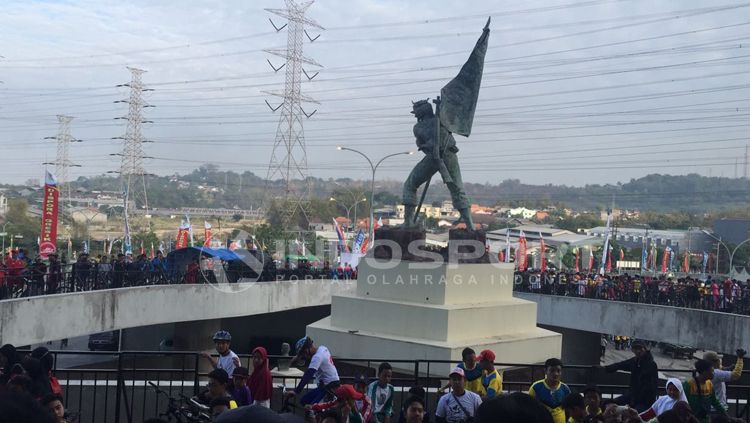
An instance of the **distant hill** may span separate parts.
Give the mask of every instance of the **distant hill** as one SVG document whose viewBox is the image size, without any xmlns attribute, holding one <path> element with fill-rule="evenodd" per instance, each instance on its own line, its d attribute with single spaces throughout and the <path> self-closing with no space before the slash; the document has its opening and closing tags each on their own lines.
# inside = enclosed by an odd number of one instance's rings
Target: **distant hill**
<svg viewBox="0 0 750 423">
<path fill-rule="evenodd" d="M 611 204 L 613 197 L 618 208 L 663 212 L 679 211 L 697 213 L 718 210 L 748 208 L 750 204 L 750 184 L 749 180 L 718 177 L 706 177 L 694 174 L 676 176 L 653 174 L 622 184 L 612 185 L 587 185 L 582 188 L 562 185 L 526 185 L 517 180 L 505 180 L 497 184 L 482 184 L 466 183 L 466 191 L 473 202 L 485 205 L 497 205 L 539 207 L 553 204 L 579 210 L 593 210 L 606 208 Z M 282 181 L 274 181 L 268 186 L 262 178 L 250 172 L 239 173 L 231 171 L 223 171 L 213 165 L 204 165 L 188 174 L 182 175 L 147 177 L 147 189 L 150 206 L 167 208 L 176 207 L 197 207 L 246 208 L 258 206 L 264 195 L 282 192 Z M 313 198 L 324 199 L 341 186 L 358 186 L 369 190 L 369 181 L 359 181 L 348 179 L 330 179 L 308 178 Z M 117 191 L 121 189 L 119 179 L 107 176 L 79 178 L 72 187 L 88 190 Z M 382 202 L 397 202 L 401 195 L 402 181 L 383 180 L 377 182 L 377 193 Z M 427 203 L 442 201 L 451 198 L 445 185 L 433 181 L 427 197 Z"/>
</svg>

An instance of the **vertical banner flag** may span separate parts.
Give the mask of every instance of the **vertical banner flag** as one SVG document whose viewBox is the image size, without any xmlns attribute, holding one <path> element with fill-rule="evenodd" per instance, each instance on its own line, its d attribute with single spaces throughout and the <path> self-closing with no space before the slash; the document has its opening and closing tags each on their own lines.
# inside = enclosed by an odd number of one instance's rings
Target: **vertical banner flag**
<svg viewBox="0 0 750 423">
<path fill-rule="evenodd" d="M 185 248 L 188 246 L 189 230 L 186 222 L 184 220 L 179 228 L 177 237 L 175 243 L 175 249 Z"/>
<path fill-rule="evenodd" d="M 545 243 L 541 233 L 539 233 L 540 239 L 540 255 L 541 261 L 540 268 L 542 273 L 546 272 L 546 260 Z"/>
<path fill-rule="evenodd" d="M 606 262 L 609 256 L 609 244 L 610 230 L 612 215 L 612 210 L 608 208 L 607 213 L 607 219 L 606 223 L 604 240 L 604 244 L 602 252 L 602 257 L 600 269 L 599 273 L 604 275 L 606 268 Z"/>
<path fill-rule="evenodd" d="M 589 273 L 593 272 L 594 268 L 595 259 L 594 258 L 593 248 L 591 247 L 589 247 L 589 256 L 588 269 Z"/>
<path fill-rule="evenodd" d="M 518 259 L 518 271 L 525 271 L 527 267 L 528 263 L 527 252 L 527 243 L 525 235 L 521 229 L 520 234 L 519 243 L 517 252 L 518 256 L 517 261 Z"/>
<path fill-rule="evenodd" d="M 189 215 L 185 213 L 186 228 L 188 231 L 189 239 L 191 248 L 193 245 L 194 247 L 194 236 L 193 229 L 191 224 Z"/>
<path fill-rule="evenodd" d="M 648 249 L 645 243 L 644 243 L 642 248 L 641 267 L 641 272 L 645 272 L 647 270 L 648 264 Z"/>
<path fill-rule="evenodd" d="M 655 241 L 651 247 L 651 251 L 650 255 L 651 259 L 651 263 L 650 268 L 654 271 L 656 271 L 657 259 L 658 252 Z"/>
<path fill-rule="evenodd" d="M 683 264 L 683 272 L 688 273 L 689 273 L 690 269 L 690 256 L 689 252 L 686 251 L 684 255 Z"/>
<path fill-rule="evenodd" d="M 666 273 L 668 269 L 669 259 L 670 254 L 671 250 L 670 247 L 666 247 L 662 258 L 662 262 L 661 271 L 662 273 Z"/>
<path fill-rule="evenodd" d="M 355 238 L 353 243 L 352 250 L 353 252 L 357 252 L 361 251 L 361 247 L 364 241 L 365 237 L 364 231 L 360 228 Z"/>
<path fill-rule="evenodd" d="M 623 248 L 620 248 L 619 260 L 622 261 L 626 260 L 625 259 L 625 256 Z"/>
<path fill-rule="evenodd" d="M 334 217 L 333 219 L 334 227 L 337 234 L 338 239 L 339 243 L 339 252 L 349 252 L 349 249 L 346 243 L 345 236 L 343 231 Z"/>
<path fill-rule="evenodd" d="M 706 273 L 708 262 L 709 257 L 708 253 L 704 251 L 703 253 L 702 266 L 702 273 Z"/>
<path fill-rule="evenodd" d="M 506 245 L 505 258 L 505 262 L 508 263 L 510 262 L 511 254 L 510 236 L 510 232 L 509 229 L 506 229 Z"/>
<path fill-rule="evenodd" d="M 155 250 L 154 245 L 155 244 L 151 243 L 150 254 L 150 258 L 153 260 L 155 257 Z"/>
<path fill-rule="evenodd" d="M 607 252 L 606 259 L 605 273 L 610 273 L 612 270 L 612 250 L 611 245 Z"/>
<path fill-rule="evenodd" d="M 204 221 L 204 237 L 205 239 L 203 247 L 210 248 L 212 239 L 212 228 L 211 224 L 206 221 Z"/>
<path fill-rule="evenodd" d="M 39 254 L 43 259 L 47 259 L 49 255 L 56 252 L 58 216 L 58 210 L 59 192 L 55 178 L 48 170 L 45 177 L 44 195 L 42 213 L 41 232 L 39 246 Z"/>
<path fill-rule="evenodd" d="M 85 254 L 89 254 L 89 248 L 88 243 L 85 239 L 83 242 L 83 253 Z"/>
<path fill-rule="evenodd" d="M 505 262 L 505 254 L 504 250 L 500 250 L 498 253 L 498 261 L 502 263 Z"/>
<path fill-rule="evenodd" d="M 670 271 L 674 269 L 673 263 L 674 255 L 675 255 L 673 250 L 669 247 L 666 248 L 668 248 L 670 253 L 669 256 L 668 270 L 670 270 Z"/>
<path fill-rule="evenodd" d="M 581 260 L 580 253 L 580 249 L 579 247 L 575 249 L 575 265 L 574 263 L 575 271 L 576 273 L 580 272 L 580 258 Z"/>
</svg>

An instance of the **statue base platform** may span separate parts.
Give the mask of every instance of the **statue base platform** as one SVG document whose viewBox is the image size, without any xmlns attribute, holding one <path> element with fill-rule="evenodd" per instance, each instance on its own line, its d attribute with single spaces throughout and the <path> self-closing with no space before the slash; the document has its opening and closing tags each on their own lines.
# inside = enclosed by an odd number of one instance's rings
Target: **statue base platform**
<svg viewBox="0 0 750 423">
<path fill-rule="evenodd" d="M 320 345 L 326 345 L 337 358 L 382 358 L 388 360 L 445 360 L 453 363 L 432 363 L 429 368 L 429 375 L 446 377 L 451 368 L 460 361 L 462 348 L 471 347 L 478 352 L 485 348 L 495 351 L 498 362 L 519 363 L 539 363 L 551 357 L 560 357 L 562 335 L 536 327 L 536 304 L 512 297 L 513 265 L 502 263 L 464 263 L 412 262 L 401 260 L 380 261 L 367 259 L 360 263 L 356 294 L 332 297 L 331 316 L 309 325 L 306 332 Z M 394 368 L 414 373 L 414 364 L 392 362 Z M 426 365 L 422 365 L 420 372 L 428 372 Z"/>
<path fill-rule="evenodd" d="M 486 235 L 483 230 L 450 229 L 449 234 L 448 247 L 439 249 L 429 247 L 426 243 L 426 230 L 420 226 L 413 227 L 386 227 L 378 230 L 371 256 L 378 260 L 397 260 L 415 262 L 424 262 L 439 261 L 455 263 L 490 263 L 489 254 L 485 251 Z"/>
</svg>

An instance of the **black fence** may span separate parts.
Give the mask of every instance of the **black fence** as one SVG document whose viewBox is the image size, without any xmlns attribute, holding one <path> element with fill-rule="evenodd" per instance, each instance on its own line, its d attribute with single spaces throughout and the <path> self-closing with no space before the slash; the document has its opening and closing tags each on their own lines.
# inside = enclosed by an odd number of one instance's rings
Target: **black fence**
<svg viewBox="0 0 750 423">
<path fill-rule="evenodd" d="M 205 361 L 198 352 L 131 352 L 109 353 L 67 351 L 62 352 L 53 351 L 56 368 L 54 372 L 62 387 L 68 411 L 77 415 L 80 423 L 116 422 L 139 423 L 150 417 L 157 417 L 167 409 L 169 398 L 192 397 L 205 387 L 208 368 Z M 427 394 L 426 400 L 428 411 L 434 412 L 439 395 L 438 390 L 448 377 L 433 374 L 438 367 L 440 372 L 457 363 L 437 360 L 387 360 L 395 367 L 392 383 L 397 389 L 394 409 L 398 409 L 409 388 L 415 386 L 425 387 Z M 596 384 L 606 399 L 626 393 L 628 376 L 620 373 L 605 374 L 591 366 L 565 365 L 563 379 L 573 390 L 580 391 L 585 385 Z M 508 363 L 497 363 L 504 371 L 503 388 L 507 391 L 526 391 L 533 382 L 545 378 L 543 365 Z M 335 358 L 342 383 L 351 383 L 355 375 L 362 374 L 371 379 L 375 378 L 375 369 L 384 359 L 353 359 Z M 728 395 L 731 415 L 750 421 L 750 384 L 739 383 L 728 385 Z M 284 388 L 293 388 L 299 382 L 299 377 L 274 377 L 275 388 L 270 407 L 278 411 L 282 408 Z M 57 369 L 58 362 L 68 356 L 86 356 L 99 362 L 75 368 Z M 690 377 L 690 370 L 660 369 L 663 373 L 684 378 Z M 242 366 L 252 367 L 250 355 L 241 355 Z M 289 357 L 270 356 L 271 368 L 280 360 Z M 158 396 L 155 386 L 167 394 Z M 742 380 L 749 379 L 750 371 L 746 371 Z M 295 412 L 302 413 L 298 407 Z"/>
<path fill-rule="evenodd" d="M 240 281 L 243 275 L 234 273 L 232 270 L 220 271 L 205 270 L 192 273 L 184 272 L 170 272 L 163 269 L 135 268 L 120 271 L 111 269 L 103 270 L 94 267 L 83 271 L 72 271 L 52 273 L 36 273 L 30 269 L 26 269 L 17 275 L 7 270 L 0 280 L 0 299 L 23 298 L 62 293 L 69 293 L 118 288 L 153 285 L 176 284 L 233 283 Z M 285 269 L 281 268 L 273 271 L 266 280 L 279 281 L 311 279 L 330 279 L 332 274 L 321 269 Z M 340 279 L 350 279 L 344 276 Z"/>
</svg>

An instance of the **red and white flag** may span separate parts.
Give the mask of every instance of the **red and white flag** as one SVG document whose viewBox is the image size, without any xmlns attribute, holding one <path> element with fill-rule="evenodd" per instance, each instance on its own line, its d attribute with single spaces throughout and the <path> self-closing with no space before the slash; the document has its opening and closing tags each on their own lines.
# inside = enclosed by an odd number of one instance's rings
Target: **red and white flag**
<svg viewBox="0 0 750 423">
<path fill-rule="evenodd" d="M 188 246 L 189 232 L 189 226 L 183 221 L 178 230 L 177 237 L 175 243 L 175 249 L 185 248 Z"/>
<path fill-rule="evenodd" d="M 521 271 L 526 271 L 528 263 L 527 252 L 527 243 L 525 235 L 521 229 L 517 252 L 517 256 L 518 270 Z"/>
<path fill-rule="evenodd" d="M 546 272 L 547 263 L 546 262 L 546 255 L 544 238 L 543 238 L 541 233 L 539 233 L 540 239 L 540 250 L 541 262 L 540 269 L 542 273 Z"/>
<path fill-rule="evenodd" d="M 59 198 L 59 191 L 56 180 L 52 174 L 47 171 L 45 176 L 44 195 L 42 211 L 41 228 L 41 233 L 39 239 L 39 254 L 43 259 L 47 259 L 49 255 L 57 251 L 58 202 Z M 13 238 L 11 236 L 11 244 Z"/>
<path fill-rule="evenodd" d="M 204 221 L 204 237 L 205 239 L 203 247 L 210 248 L 212 239 L 212 228 L 211 224 L 206 221 Z"/>
</svg>

